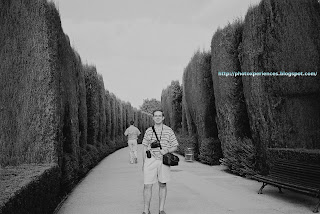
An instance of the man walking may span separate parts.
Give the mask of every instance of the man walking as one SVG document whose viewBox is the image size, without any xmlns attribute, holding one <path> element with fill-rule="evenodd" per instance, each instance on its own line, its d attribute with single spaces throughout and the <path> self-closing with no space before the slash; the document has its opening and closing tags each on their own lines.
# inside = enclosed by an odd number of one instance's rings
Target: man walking
<svg viewBox="0 0 320 214">
<path fill-rule="evenodd" d="M 171 128 L 163 124 L 164 116 L 162 110 L 155 110 L 153 113 L 154 127 L 162 148 L 158 147 L 155 148 L 155 141 L 157 141 L 157 138 L 151 126 L 146 131 L 142 142 L 143 146 L 143 164 L 142 168 L 144 176 L 144 210 L 143 214 L 150 214 L 150 205 L 152 193 L 152 187 L 154 183 L 158 182 L 159 186 L 159 214 L 166 214 L 164 210 L 165 203 L 167 192 L 167 187 L 166 183 L 170 180 L 170 167 L 162 163 L 162 156 L 167 153 L 176 151 L 178 144 L 175 134 Z M 148 155 L 146 154 L 148 150 Z"/>
<path fill-rule="evenodd" d="M 137 139 L 138 137 L 141 133 L 138 128 L 134 126 L 134 121 L 130 121 L 130 125 L 126 130 L 124 134 L 126 136 L 128 136 L 128 144 L 129 150 L 130 162 L 131 164 L 136 163 L 137 163 Z"/>
</svg>

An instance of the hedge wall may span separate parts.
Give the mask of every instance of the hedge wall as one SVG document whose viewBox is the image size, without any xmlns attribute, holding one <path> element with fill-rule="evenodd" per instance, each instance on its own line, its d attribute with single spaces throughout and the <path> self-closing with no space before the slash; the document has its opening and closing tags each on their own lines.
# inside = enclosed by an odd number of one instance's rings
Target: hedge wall
<svg viewBox="0 0 320 214">
<path fill-rule="evenodd" d="M 1 182 L 0 209 L 0 213 L 5 214 L 17 214 L 21 213 L 44 214 L 51 214 L 59 202 L 60 199 L 58 197 L 60 189 L 60 169 L 58 165 L 54 164 L 45 164 L 35 165 L 23 164 L 15 167 L 10 166 L 1 171 L 0 176 Z M 4 185 L 7 189 L 3 190 Z"/>
<path fill-rule="evenodd" d="M 185 135 L 189 134 L 188 133 L 188 129 L 187 116 L 187 111 L 188 113 L 185 99 L 184 91 L 184 87 L 185 86 L 181 85 L 182 96 L 181 107 L 181 133 Z"/>
<path fill-rule="evenodd" d="M 86 88 L 87 98 L 86 102 L 88 110 L 88 125 L 87 123 L 88 131 L 88 139 L 87 143 L 92 145 L 97 146 L 98 142 L 99 122 L 99 89 L 98 74 L 96 69 L 95 66 L 89 65 L 84 65 L 85 76 L 85 80 Z"/>
<path fill-rule="evenodd" d="M 235 173 L 243 175 L 246 174 L 252 174 L 254 166 L 254 155 L 250 152 L 254 151 L 253 144 L 251 140 L 250 126 L 244 98 L 242 80 L 241 76 L 226 76 L 218 75 L 219 72 L 241 72 L 240 60 L 238 56 L 241 45 L 243 28 L 243 22 L 238 20 L 231 24 L 227 25 L 225 28 L 217 30 L 213 36 L 211 43 L 211 71 L 212 75 L 215 99 L 215 103 L 217 111 L 217 121 L 219 133 L 223 154 L 222 163 Z"/>
<path fill-rule="evenodd" d="M 175 132 L 180 132 L 181 128 L 182 112 L 182 108 L 181 104 L 182 100 L 182 89 L 180 85 L 179 81 L 172 81 L 170 86 L 163 90 L 161 96 L 161 106 L 164 112 L 164 114 L 165 118 L 164 123 L 172 128 Z"/>
<path fill-rule="evenodd" d="M 241 72 L 315 72 L 319 71 L 320 59 L 319 55 L 320 47 L 319 31 L 320 23 L 320 6 L 316 0 L 285 0 L 281 1 L 271 0 L 262 0 L 259 5 L 250 9 L 245 18 L 241 56 Z M 257 167 L 261 172 L 267 169 L 266 162 L 266 148 L 295 148 L 320 149 L 319 139 L 320 135 L 319 129 L 320 125 L 319 75 L 311 77 L 301 76 L 292 77 L 280 76 L 267 76 L 243 77 L 244 94 L 247 106 L 253 141 L 256 147 Z"/>
<path fill-rule="evenodd" d="M 199 154 L 199 159 L 206 163 L 215 164 L 219 163 L 219 160 L 222 156 L 221 145 L 218 136 L 217 124 L 215 120 L 216 114 L 214 96 L 211 69 L 211 53 L 203 52 L 198 51 L 194 55 L 185 69 L 183 81 L 184 89 L 183 88 L 188 114 L 187 112 L 188 128 L 193 129 L 191 132 L 195 131 L 198 139 L 198 148 L 195 148 L 195 152 Z"/>
<path fill-rule="evenodd" d="M 98 80 L 97 85 L 99 86 L 98 90 L 99 96 L 99 109 L 98 116 L 99 120 L 98 139 L 97 137 L 98 144 L 100 147 L 104 147 L 106 144 L 106 134 L 107 136 L 106 129 L 106 110 L 105 89 L 102 75 L 100 73 L 98 76 Z"/>
<path fill-rule="evenodd" d="M 111 134 L 112 130 L 111 129 L 111 108 L 110 101 L 111 97 L 110 99 L 110 94 L 108 90 L 106 90 L 105 93 L 105 109 L 106 113 L 105 111 L 106 119 L 106 141 L 109 146 L 111 139 Z"/>
<path fill-rule="evenodd" d="M 116 130 L 116 114 L 115 109 L 116 109 L 115 105 L 116 107 L 115 101 L 116 103 L 116 96 L 112 93 L 110 93 L 110 100 L 111 116 L 111 141 L 115 142 Z"/>
<path fill-rule="evenodd" d="M 0 98 L 0 165 L 4 166 L 9 165 L 17 165 L 21 163 L 41 163 L 57 161 L 55 146 L 57 124 L 56 99 L 56 89 L 54 84 L 56 76 L 50 62 L 51 58 L 48 46 L 49 41 L 47 36 L 48 30 L 46 23 L 46 16 L 48 16 L 48 5 L 40 1 L 31 1 L 13 0 L 0 2 Z"/>
</svg>

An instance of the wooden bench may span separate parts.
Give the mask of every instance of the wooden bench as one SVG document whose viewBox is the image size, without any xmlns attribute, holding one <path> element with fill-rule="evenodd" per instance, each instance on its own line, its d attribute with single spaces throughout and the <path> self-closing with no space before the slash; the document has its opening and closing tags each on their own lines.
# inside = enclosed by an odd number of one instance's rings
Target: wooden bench
<svg viewBox="0 0 320 214">
<path fill-rule="evenodd" d="M 314 197 L 319 198 L 319 201 L 315 207 L 313 211 L 314 213 L 318 212 L 320 202 L 320 165 L 314 165 L 295 161 L 283 160 L 277 160 L 271 168 L 268 175 L 265 176 L 261 175 L 254 175 L 252 178 L 260 182 L 263 182 L 262 187 L 259 189 L 258 194 L 262 194 L 263 188 L 268 184 L 272 185 L 279 188 L 279 193 L 282 193 L 281 188 L 287 189 L 309 195 Z"/>
</svg>

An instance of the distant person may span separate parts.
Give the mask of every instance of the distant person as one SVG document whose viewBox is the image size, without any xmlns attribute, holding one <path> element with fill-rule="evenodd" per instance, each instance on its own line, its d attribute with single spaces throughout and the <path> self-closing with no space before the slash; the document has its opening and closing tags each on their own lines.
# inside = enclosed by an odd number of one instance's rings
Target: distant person
<svg viewBox="0 0 320 214">
<path fill-rule="evenodd" d="M 170 179 L 170 167 L 163 164 L 162 160 L 162 156 L 167 153 L 177 151 L 178 142 L 174 133 L 171 128 L 163 124 L 164 115 L 162 110 L 155 110 L 153 113 L 154 127 L 161 145 L 162 150 L 158 147 L 154 148 L 156 144 L 157 138 L 154 133 L 152 127 L 149 127 L 146 131 L 142 142 L 143 146 L 143 164 L 142 168 L 144 176 L 144 189 L 143 193 L 144 199 L 144 212 L 141 214 L 150 214 L 150 205 L 152 193 L 152 188 L 153 184 L 158 182 L 159 186 L 159 214 L 166 214 L 164 208 L 167 192 L 167 188 L 166 184 Z M 148 150 L 148 155 L 146 154 Z"/>
<path fill-rule="evenodd" d="M 129 149 L 130 162 L 131 164 L 139 162 L 137 160 L 137 141 L 138 137 L 141 133 L 138 128 L 134 126 L 134 121 L 130 121 L 130 125 L 126 130 L 124 134 L 126 136 L 128 136 L 128 146 L 130 150 Z"/>
</svg>

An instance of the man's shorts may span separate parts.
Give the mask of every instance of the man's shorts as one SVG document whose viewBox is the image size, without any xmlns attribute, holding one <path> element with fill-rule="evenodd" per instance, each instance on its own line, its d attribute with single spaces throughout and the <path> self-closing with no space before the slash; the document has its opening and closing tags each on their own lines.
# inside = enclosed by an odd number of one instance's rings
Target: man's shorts
<svg viewBox="0 0 320 214">
<path fill-rule="evenodd" d="M 128 140 L 128 145 L 132 150 L 136 151 L 137 149 L 137 140 L 135 139 L 133 140 Z"/>
<path fill-rule="evenodd" d="M 144 184 L 153 184 L 157 182 L 158 181 L 162 183 L 168 183 L 166 182 L 170 181 L 170 167 L 165 165 L 162 163 L 162 159 L 156 159 L 152 154 L 151 158 L 147 158 L 145 159 L 144 168 Z"/>
</svg>

